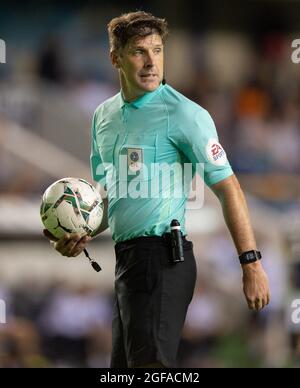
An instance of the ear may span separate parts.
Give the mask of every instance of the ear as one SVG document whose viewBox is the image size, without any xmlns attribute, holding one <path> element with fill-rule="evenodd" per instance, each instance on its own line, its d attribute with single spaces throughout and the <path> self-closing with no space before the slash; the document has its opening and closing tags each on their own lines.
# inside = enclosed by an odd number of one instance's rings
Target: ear
<svg viewBox="0 0 300 388">
<path fill-rule="evenodd" d="M 119 58 L 116 52 L 115 51 L 111 51 L 110 53 L 110 57 L 112 65 L 117 69 L 120 69 Z"/>
</svg>

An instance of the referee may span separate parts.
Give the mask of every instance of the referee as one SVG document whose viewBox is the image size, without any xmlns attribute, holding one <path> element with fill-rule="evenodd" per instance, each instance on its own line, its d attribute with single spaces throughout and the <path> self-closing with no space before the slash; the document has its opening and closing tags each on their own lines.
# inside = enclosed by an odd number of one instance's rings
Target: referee
<svg viewBox="0 0 300 388">
<path fill-rule="evenodd" d="M 188 195 L 187 191 L 181 196 L 165 195 L 183 184 L 181 180 L 172 179 L 157 185 L 162 172 L 154 167 L 191 164 L 195 174 L 196 166 L 202 166 L 202 174 L 205 182 L 220 200 L 225 220 L 234 241 L 242 268 L 244 292 L 249 308 L 259 310 L 266 306 L 270 299 L 268 280 L 260 261 L 261 255 L 257 248 L 244 195 L 227 159 L 225 151 L 220 144 L 214 123 L 208 112 L 182 95 L 164 82 L 164 46 L 168 33 L 167 22 L 143 11 L 139 11 L 115 17 L 108 25 L 111 63 L 119 73 L 121 91 L 98 107 L 93 118 L 91 140 L 92 138 L 91 169 L 94 180 L 106 189 L 105 212 L 100 231 L 110 227 L 115 245 L 116 260 L 115 279 L 115 303 L 112 329 L 113 341 L 111 367 L 174 367 L 180 337 L 188 306 L 192 298 L 196 279 L 196 268 L 192 242 L 186 239 L 185 220 L 185 211 Z M 69 234 L 54 244 L 56 250 L 65 256 L 72 257 L 79 255 L 87 245 L 91 237 Z M 183 261 L 176 263 L 172 262 L 170 223 L 176 219 L 181 226 Z M 55 240 L 49 232 L 43 231 L 49 239 Z M 155 187 L 154 194 L 150 189 Z"/>
</svg>

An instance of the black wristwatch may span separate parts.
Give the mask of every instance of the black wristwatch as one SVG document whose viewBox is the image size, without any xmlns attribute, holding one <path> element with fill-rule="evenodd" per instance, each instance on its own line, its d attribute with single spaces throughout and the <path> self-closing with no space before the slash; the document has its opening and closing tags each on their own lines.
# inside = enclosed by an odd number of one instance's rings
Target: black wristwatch
<svg viewBox="0 0 300 388">
<path fill-rule="evenodd" d="M 259 260 L 261 260 L 262 257 L 261 252 L 253 250 L 251 251 L 249 251 L 245 252 L 239 256 L 240 263 L 243 264 L 248 264 L 253 263 Z"/>
</svg>

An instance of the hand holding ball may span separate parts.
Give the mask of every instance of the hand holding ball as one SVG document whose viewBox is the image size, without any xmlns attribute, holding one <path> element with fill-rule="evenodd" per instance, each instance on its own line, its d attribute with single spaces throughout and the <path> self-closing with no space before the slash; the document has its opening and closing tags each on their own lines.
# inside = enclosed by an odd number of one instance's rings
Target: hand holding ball
<svg viewBox="0 0 300 388">
<path fill-rule="evenodd" d="M 83 179 L 73 178 L 64 178 L 50 185 L 43 195 L 40 213 L 42 221 L 46 229 L 44 233 L 46 237 L 55 242 L 55 249 L 65 256 L 74 257 L 78 255 L 83 251 L 90 261 L 94 269 L 99 271 L 100 267 L 90 258 L 85 248 L 88 241 L 97 234 L 103 218 L 103 201 L 100 195 L 93 186 Z"/>
</svg>

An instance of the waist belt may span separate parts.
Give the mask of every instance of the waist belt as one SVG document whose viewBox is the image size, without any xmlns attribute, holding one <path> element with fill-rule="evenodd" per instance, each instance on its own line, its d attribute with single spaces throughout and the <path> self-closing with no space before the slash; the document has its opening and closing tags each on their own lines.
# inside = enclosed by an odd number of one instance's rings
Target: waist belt
<svg viewBox="0 0 300 388">
<path fill-rule="evenodd" d="M 166 233 L 161 236 L 143 236 L 123 241 L 116 243 L 115 248 L 116 252 L 121 251 L 119 250 L 125 249 L 129 246 L 137 244 L 141 244 L 146 243 L 150 244 L 155 243 L 160 243 L 165 245 L 168 246 L 171 244 L 171 235 L 170 233 Z M 182 236 L 183 241 L 186 241 L 186 236 Z"/>
</svg>

